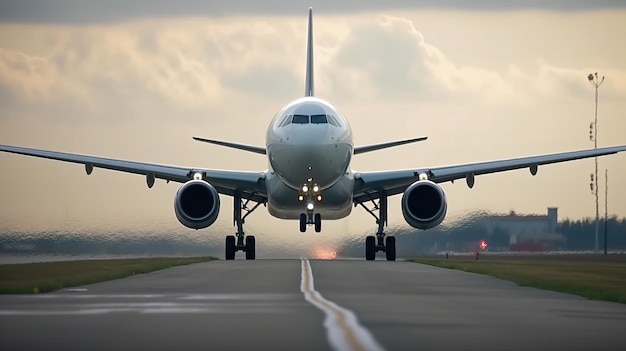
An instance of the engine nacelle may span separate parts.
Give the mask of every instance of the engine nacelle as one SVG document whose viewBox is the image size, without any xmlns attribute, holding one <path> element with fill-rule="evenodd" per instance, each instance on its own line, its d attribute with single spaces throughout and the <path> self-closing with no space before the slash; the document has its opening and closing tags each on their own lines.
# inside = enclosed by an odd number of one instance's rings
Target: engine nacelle
<svg viewBox="0 0 626 351">
<path fill-rule="evenodd" d="M 433 182 L 428 180 L 422 180 L 414 183 L 407 188 L 403 194 L 401 203 L 403 215 L 407 223 L 413 227 L 424 230 L 433 228 L 440 224 L 445 217 L 447 209 L 447 203 L 444 191 L 440 186 Z"/>
<path fill-rule="evenodd" d="M 174 201 L 174 207 L 176 216 L 180 223 L 189 228 L 196 229 L 206 228 L 215 222 L 218 216 L 220 205 L 219 194 L 213 186 L 204 180 L 190 180 L 182 185 L 176 193 Z"/>
</svg>

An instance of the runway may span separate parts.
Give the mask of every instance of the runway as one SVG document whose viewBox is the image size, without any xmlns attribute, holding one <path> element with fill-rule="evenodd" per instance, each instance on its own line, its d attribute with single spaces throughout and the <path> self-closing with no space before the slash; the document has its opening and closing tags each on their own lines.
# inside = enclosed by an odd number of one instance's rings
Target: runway
<svg viewBox="0 0 626 351">
<path fill-rule="evenodd" d="M 411 263 L 378 261 L 238 260 L 210 262 L 173 268 L 162 271 L 40 295 L 0 295 L 0 350 L 350 350 L 623 350 L 626 344 L 626 305 L 586 300 L 575 296 L 523 287 L 491 277 Z"/>
</svg>

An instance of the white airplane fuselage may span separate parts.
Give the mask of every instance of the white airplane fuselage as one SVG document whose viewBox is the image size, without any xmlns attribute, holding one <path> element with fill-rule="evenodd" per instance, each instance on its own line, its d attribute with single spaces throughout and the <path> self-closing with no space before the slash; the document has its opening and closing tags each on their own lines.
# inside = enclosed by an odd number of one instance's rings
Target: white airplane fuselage
<svg viewBox="0 0 626 351">
<path fill-rule="evenodd" d="M 298 219 L 302 213 L 307 212 L 307 204 L 313 203 L 313 213 L 320 213 L 323 219 L 340 219 L 350 214 L 352 207 L 352 195 L 354 178 L 350 168 L 350 164 L 354 148 L 351 128 L 342 114 L 331 104 L 321 99 L 313 97 L 304 97 L 288 104 L 278 112 L 268 127 L 266 139 L 266 146 L 269 166 L 266 178 L 268 199 L 267 206 L 269 213 L 275 217 L 285 219 Z M 315 186 L 316 192 L 310 196 L 302 190 L 304 186 L 310 193 Z"/>
</svg>

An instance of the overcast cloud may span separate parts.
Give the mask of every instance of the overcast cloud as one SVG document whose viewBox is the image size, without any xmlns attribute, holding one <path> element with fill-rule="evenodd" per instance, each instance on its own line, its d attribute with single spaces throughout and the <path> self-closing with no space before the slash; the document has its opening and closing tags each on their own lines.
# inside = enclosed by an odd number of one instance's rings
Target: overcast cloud
<svg viewBox="0 0 626 351">
<path fill-rule="evenodd" d="M 22 0 L 18 1 L 0 0 L 0 21 L 11 22 L 23 22 L 79 24 L 106 23 L 149 18 L 194 17 L 217 17 L 238 15 L 294 15 L 303 13 L 308 6 L 313 6 L 317 13 L 353 13 L 394 9 L 399 10 L 421 9 L 428 10 L 439 10 L 498 11 L 526 10 L 577 11 L 626 8 L 626 2 L 619 0 L 554 0 L 550 1 L 534 0 L 525 1 L 493 0 L 468 1 L 464 0 L 398 0 L 384 1 L 374 0 L 362 1 L 340 0 L 297 1 L 285 0 L 255 0 L 221 1 L 186 0 L 177 1 L 163 0 L 111 0 L 107 1 L 93 0 Z"/>
</svg>

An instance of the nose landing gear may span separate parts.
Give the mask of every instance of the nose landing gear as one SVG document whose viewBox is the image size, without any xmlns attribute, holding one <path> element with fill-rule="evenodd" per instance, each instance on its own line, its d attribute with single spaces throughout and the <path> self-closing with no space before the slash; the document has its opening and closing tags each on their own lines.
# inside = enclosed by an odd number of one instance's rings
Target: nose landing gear
<svg viewBox="0 0 626 351">
<path fill-rule="evenodd" d="M 300 232 L 305 232 L 307 225 L 314 225 L 315 232 L 321 232 L 321 213 L 314 213 L 315 202 L 320 202 L 322 199 L 319 186 L 313 183 L 311 178 L 309 178 L 307 183 L 303 184 L 300 189 L 300 192 L 297 199 L 301 202 L 306 201 L 306 213 L 300 213 L 300 224 L 299 226 Z"/>
<path fill-rule="evenodd" d="M 313 211 L 307 209 L 307 213 L 304 213 L 300 214 L 300 232 L 306 232 L 306 229 L 307 225 L 313 224 L 315 229 L 315 232 L 321 232 L 321 215 L 322 214 L 318 213 L 313 214 Z"/>
<path fill-rule="evenodd" d="M 375 218 L 378 228 L 376 236 L 366 236 L 365 251 L 366 260 L 375 260 L 376 252 L 385 252 L 387 261 L 396 261 L 396 250 L 395 237 L 391 236 L 387 237 L 384 231 L 384 227 L 387 223 L 387 196 L 383 193 L 377 203 L 373 199 L 372 202 L 374 206 L 372 209 L 367 207 L 361 202 L 357 203 L 360 205 Z M 378 216 L 373 212 L 378 210 L 379 214 Z"/>
</svg>

